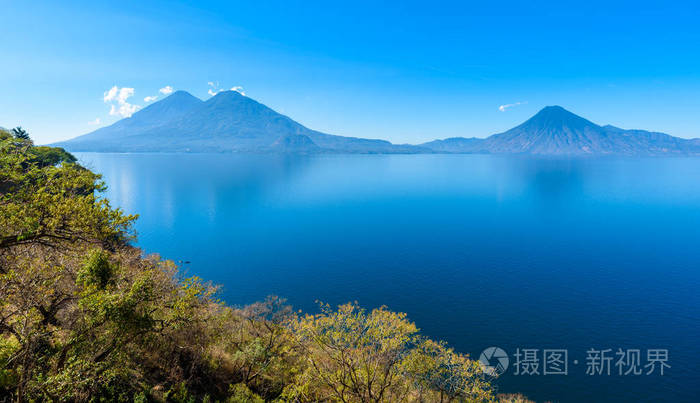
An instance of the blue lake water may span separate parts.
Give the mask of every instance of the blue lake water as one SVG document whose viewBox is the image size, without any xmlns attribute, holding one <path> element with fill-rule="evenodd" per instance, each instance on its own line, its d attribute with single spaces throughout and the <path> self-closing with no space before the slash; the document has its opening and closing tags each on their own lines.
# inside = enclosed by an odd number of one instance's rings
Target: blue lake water
<svg viewBox="0 0 700 403">
<path fill-rule="evenodd" d="M 426 335 L 448 341 L 452 346 L 477 358 L 484 348 L 497 345 L 510 355 L 510 369 L 496 381 L 501 392 L 521 392 L 538 401 L 697 401 L 700 385 L 700 158 L 559 160 L 480 155 L 323 155 L 319 156 L 167 154 L 78 154 L 81 161 L 104 176 L 112 203 L 140 216 L 136 226 L 139 246 L 173 260 L 184 260 L 187 272 L 223 285 L 222 297 L 231 304 L 251 303 L 273 293 L 284 297 L 296 308 L 314 312 L 317 299 L 334 305 L 354 300 L 368 308 L 386 305 L 392 310 L 406 312 Z M 542 374 L 542 349 L 568 349 L 568 375 L 515 375 L 513 363 L 517 349 L 537 349 Z M 646 363 L 648 349 L 668 349 L 668 367 L 661 377 L 658 366 L 652 375 L 618 376 L 616 349 L 641 349 L 641 367 Z M 587 375 L 587 350 L 612 349 L 611 375 Z"/>
</svg>

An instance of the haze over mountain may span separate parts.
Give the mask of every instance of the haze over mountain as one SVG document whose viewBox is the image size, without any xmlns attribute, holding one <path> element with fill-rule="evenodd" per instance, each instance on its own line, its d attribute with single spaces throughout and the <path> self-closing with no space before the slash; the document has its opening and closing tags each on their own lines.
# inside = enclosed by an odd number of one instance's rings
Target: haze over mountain
<svg viewBox="0 0 700 403">
<path fill-rule="evenodd" d="M 236 91 L 223 91 L 204 102 L 184 91 L 177 91 L 169 96 L 112 125 L 55 145 L 64 147 L 71 151 L 128 152 L 307 152 L 388 153 L 421 151 L 420 147 L 395 145 L 387 141 L 338 136 L 331 135 L 312 130 Z"/>
<path fill-rule="evenodd" d="M 484 139 L 458 137 L 432 141 L 421 145 L 436 152 L 459 153 L 490 153 L 513 154 L 562 155 L 700 155 L 700 139 L 683 139 L 662 133 L 639 130 L 627 130 L 608 125 L 601 126 L 570 112 L 559 106 L 549 106 L 544 108 L 534 116 L 522 124 L 505 132 L 493 135 Z"/>
<path fill-rule="evenodd" d="M 700 139 L 682 139 L 662 133 L 639 130 L 627 130 L 608 125 L 601 126 L 557 106 L 547 106 L 524 123 L 508 131 L 485 138 L 467 138 L 459 137 L 433 141 L 418 145 L 396 145 L 384 140 L 366 139 L 331 135 L 312 130 L 254 100 L 235 91 L 223 91 L 205 102 L 184 91 L 177 91 L 169 96 L 112 125 L 55 145 L 64 147 L 70 151 L 123 152 L 231 152 L 340 153 L 481 153 L 559 155 L 700 155 Z"/>
</svg>

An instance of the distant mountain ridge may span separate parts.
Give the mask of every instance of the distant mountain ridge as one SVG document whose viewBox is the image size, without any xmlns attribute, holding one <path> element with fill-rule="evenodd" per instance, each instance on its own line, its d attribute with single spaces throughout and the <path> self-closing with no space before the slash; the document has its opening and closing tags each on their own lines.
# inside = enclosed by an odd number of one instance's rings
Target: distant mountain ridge
<svg viewBox="0 0 700 403">
<path fill-rule="evenodd" d="M 124 152 L 249 152 L 272 153 L 478 153 L 556 155 L 700 155 L 700 139 L 682 139 L 662 133 L 639 130 L 627 130 L 608 125 L 600 126 L 559 106 L 548 106 L 520 125 L 507 131 L 484 138 L 471 138 L 457 137 L 433 141 L 418 145 L 396 145 L 384 140 L 337 136 L 312 130 L 256 101 L 235 91 L 222 91 L 205 102 L 184 91 L 177 92 L 137 112 L 131 117 L 70 140 L 54 144 L 71 151 Z"/>
<path fill-rule="evenodd" d="M 173 120 L 184 115 L 189 111 L 202 104 L 201 100 L 184 91 L 177 91 L 161 101 L 154 103 L 139 111 L 129 118 L 122 119 L 109 126 L 98 129 L 92 132 L 72 139 L 65 142 L 56 143 L 56 145 L 63 146 L 76 151 L 108 151 L 115 148 L 119 148 L 121 142 L 139 135 L 145 131 L 164 125 Z"/>
<path fill-rule="evenodd" d="M 601 126 L 570 112 L 559 106 L 549 106 L 544 108 L 534 116 L 522 124 L 505 132 L 482 139 L 478 138 L 451 138 L 433 141 L 420 145 L 437 152 L 458 153 L 532 154 L 539 155 L 691 155 L 700 155 L 700 139 L 683 139 L 662 133 L 639 130 L 626 130 L 611 126 Z"/>
<path fill-rule="evenodd" d="M 126 152 L 300 152 L 311 153 L 324 152 L 379 153 L 421 152 L 421 147 L 394 145 L 387 141 L 338 136 L 322 133 L 308 128 L 258 102 L 235 91 L 223 91 L 204 102 L 184 91 L 177 91 L 164 99 L 136 112 L 132 117 L 123 119 L 111 125 L 67 141 L 54 144 L 72 151 Z"/>
</svg>

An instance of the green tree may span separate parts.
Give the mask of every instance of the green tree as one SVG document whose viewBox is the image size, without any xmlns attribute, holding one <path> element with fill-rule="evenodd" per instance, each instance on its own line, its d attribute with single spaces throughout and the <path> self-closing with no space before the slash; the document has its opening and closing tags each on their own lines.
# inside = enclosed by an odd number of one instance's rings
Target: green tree
<svg viewBox="0 0 700 403">
<path fill-rule="evenodd" d="M 422 339 L 411 351 L 402 364 L 403 371 L 413 381 L 412 400 L 424 402 L 487 401 L 492 400 L 492 389 L 490 384 L 485 378 L 480 364 L 464 355 L 456 353 L 442 342 L 437 342 L 427 339 Z"/>
<path fill-rule="evenodd" d="M 30 140 L 30 137 L 27 131 L 25 130 L 20 126 L 19 126 L 12 129 L 12 133 L 16 139 L 25 140 Z"/>
<path fill-rule="evenodd" d="M 0 136 L 0 224 L 0 249 L 22 244 L 41 244 L 64 248 L 76 248 L 88 243 L 112 248 L 128 240 L 132 222 L 136 217 L 123 214 L 121 210 L 111 208 L 108 201 L 98 195 L 107 188 L 98 176 L 74 163 L 75 158 L 61 149 L 55 150 L 43 147 L 34 147 L 27 141 L 18 142 L 8 136 Z"/>
<path fill-rule="evenodd" d="M 407 320 L 405 314 L 391 312 L 383 307 L 367 312 L 354 304 L 346 304 L 333 311 L 328 305 L 321 305 L 321 314 L 304 316 L 294 324 L 294 330 L 307 364 L 295 383 L 286 389 L 286 397 L 300 401 L 379 402 L 408 401 L 431 401 L 435 395 L 445 396 L 450 400 L 461 398 L 477 401 L 486 401 L 492 398 L 488 383 L 477 380 L 481 373 L 477 364 L 444 348 L 442 344 L 421 340 L 415 325 Z M 445 379 L 455 376 L 459 381 Z M 428 358 L 432 363 L 422 362 Z"/>
</svg>

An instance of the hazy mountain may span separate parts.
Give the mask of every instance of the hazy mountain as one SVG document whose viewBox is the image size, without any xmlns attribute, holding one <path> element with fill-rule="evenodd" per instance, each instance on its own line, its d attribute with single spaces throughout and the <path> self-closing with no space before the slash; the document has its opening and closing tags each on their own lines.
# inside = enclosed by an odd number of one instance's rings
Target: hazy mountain
<svg viewBox="0 0 700 403">
<path fill-rule="evenodd" d="M 289 118 L 235 91 L 222 92 L 204 102 L 183 91 L 179 91 L 166 98 L 136 113 L 130 118 L 123 119 L 112 125 L 82 136 L 57 144 L 71 151 L 154 152 L 342 152 L 375 153 L 416 152 L 422 149 L 416 146 L 394 145 L 387 141 L 335 136 L 311 130 Z"/>
<path fill-rule="evenodd" d="M 436 152 L 445 152 L 449 153 L 460 152 L 475 152 L 472 150 L 479 148 L 482 143 L 483 143 L 484 139 L 472 137 L 471 138 L 457 137 L 454 137 L 441 140 L 435 140 L 422 144 L 422 146 L 430 149 Z"/>
<path fill-rule="evenodd" d="M 421 145 L 437 152 L 468 153 L 493 153 L 553 155 L 605 155 L 609 154 L 628 155 L 671 155 L 675 154 L 700 155 L 700 140 L 696 139 L 690 140 L 678 138 L 662 133 L 639 130 L 626 130 L 611 126 L 601 126 L 574 114 L 558 106 L 550 106 L 543 109 L 524 123 L 503 133 L 493 135 L 485 139 L 469 138 L 453 138 L 425 143 Z"/>
<path fill-rule="evenodd" d="M 137 112 L 129 118 L 124 118 L 109 126 L 98 129 L 92 132 L 55 145 L 63 147 L 73 151 L 126 151 L 127 144 L 122 144 L 127 137 L 138 136 L 148 130 L 164 125 L 173 120 L 184 115 L 189 111 L 202 104 L 201 100 L 184 91 L 177 91 L 160 101 L 152 104 Z"/>
<path fill-rule="evenodd" d="M 682 139 L 661 133 L 638 130 L 627 130 L 608 125 L 600 126 L 557 106 L 546 107 L 524 123 L 503 133 L 493 135 L 484 139 L 459 137 L 432 141 L 418 146 L 393 144 L 388 141 L 337 136 L 314 131 L 236 91 L 224 91 L 204 102 L 184 91 L 178 91 L 163 99 L 112 125 L 55 145 L 63 147 L 70 151 L 132 152 L 275 152 L 308 153 L 330 152 L 339 153 L 414 153 L 427 152 L 450 153 L 496 153 L 552 155 L 700 155 L 700 139 Z"/>
<path fill-rule="evenodd" d="M 307 136 L 300 134 L 286 134 L 277 139 L 271 146 L 271 150 L 282 152 L 318 152 L 322 149 L 317 145 Z"/>
</svg>

